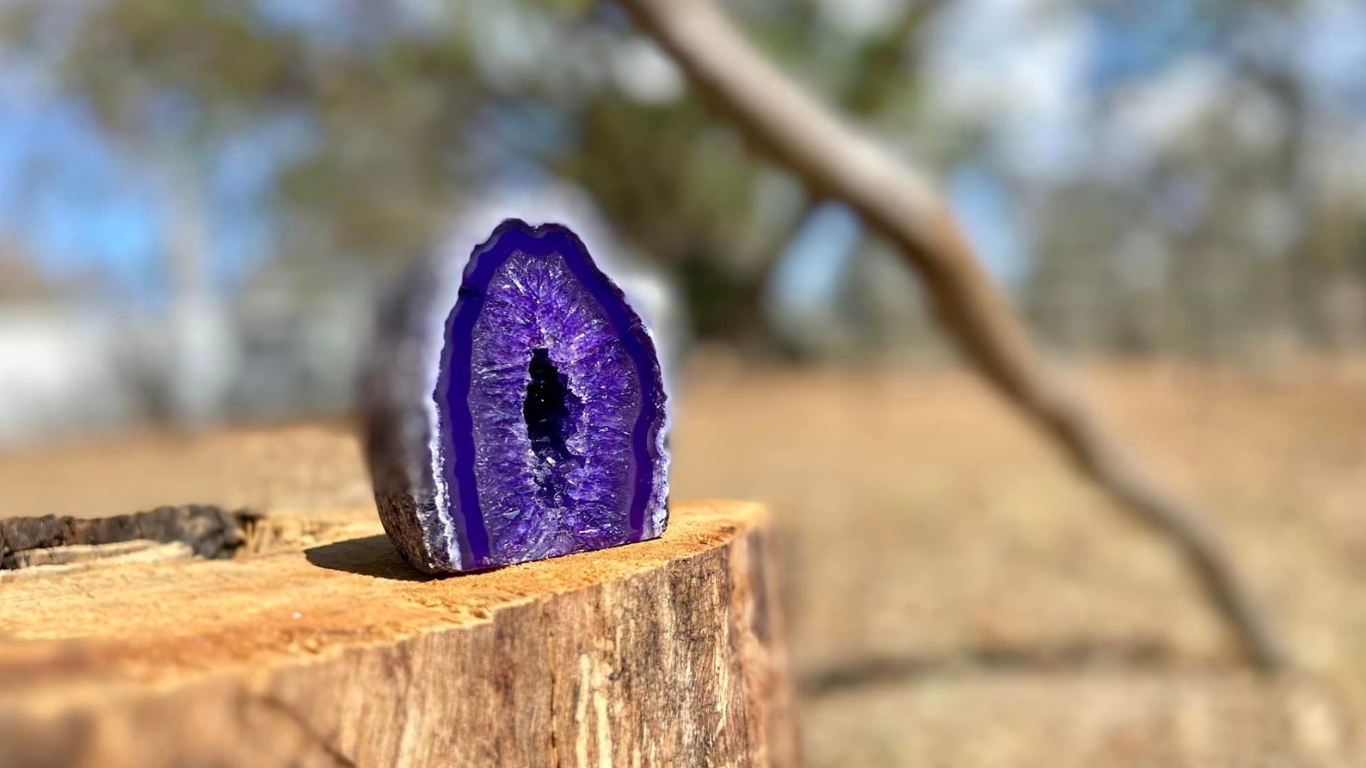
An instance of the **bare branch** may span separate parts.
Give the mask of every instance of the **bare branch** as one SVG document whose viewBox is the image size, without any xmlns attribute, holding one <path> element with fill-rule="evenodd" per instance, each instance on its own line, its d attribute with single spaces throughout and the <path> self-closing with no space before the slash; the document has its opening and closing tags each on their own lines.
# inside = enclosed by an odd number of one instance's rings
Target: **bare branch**
<svg viewBox="0 0 1366 768">
<path fill-rule="evenodd" d="M 983 270 L 944 203 L 929 183 L 916 177 L 892 155 L 812 100 L 758 53 L 709 0 L 622 0 L 640 25 L 676 59 L 703 98 L 742 129 L 755 148 L 767 154 L 802 179 L 816 196 L 839 198 L 858 212 L 868 225 L 892 241 L 924 281 L 935 303 L 937 317 L 982 374 L 1052 438 L 1076 465 L 1136 519 L 1168 538 L 1188 562 L 1212 603 L 1232 626 L 1252 663 L 1265 670 L 1281 669 L 1288 660 L 1270 625 L 1238 576 L 1222 543 L 1195 510 L 1154 484 L 1099 425 L 1078 395 L 1069 389 L 1039 352 L 1002 292 Z"/>
</svg>

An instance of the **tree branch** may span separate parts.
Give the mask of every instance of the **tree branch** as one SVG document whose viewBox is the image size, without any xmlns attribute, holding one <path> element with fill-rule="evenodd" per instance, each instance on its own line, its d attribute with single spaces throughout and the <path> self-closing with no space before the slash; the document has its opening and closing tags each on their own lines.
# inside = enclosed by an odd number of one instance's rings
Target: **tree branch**
<svg viewBox="0 0 1366 768">
<path fill-rule="evenodd" d="M 1081 399 L 1071 391 L 1039 352 L 1002 292 L 983 270 L 939 194 L 882 148 L 812 100 L 758 53 L 709 0 L 621 0 L 639 24 L 675 58 L 701 96 L 739 127 L 753 144 L 806 182 L 814 196 L 838 198 L 857 211 L 867 224 L 892 241 L 925 282 L 940 321 L 981 373 L 1056 442 L 1073 463 L 1136 519 L 1169 539 L 1189 564 L 1211 602 L 1233 628 L 1250 660 L 1262 670 L 1280 670 L 1288 661 L 1272 627 L 1237 574 L 1222 543 L 1195 510 L 1157 486 L 1099 425 Z"/>
</svg>

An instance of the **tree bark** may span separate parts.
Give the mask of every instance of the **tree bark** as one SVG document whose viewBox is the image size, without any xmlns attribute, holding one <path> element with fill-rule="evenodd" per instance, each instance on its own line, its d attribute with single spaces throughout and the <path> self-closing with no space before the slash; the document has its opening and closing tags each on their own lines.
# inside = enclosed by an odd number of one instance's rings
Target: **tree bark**
<svg viewBox="0 0 1366 768">
<path fill-rule="evenodd" d="M 1265 671 L 1283 668 L 1288 660 L 1275 632 L 1237 573 L 1221 541 L 1193 508 L 1158 486 L 1100 425 L 1078 395 L 1069 388 L 1040 353 L 1003 293 L 983 270 L 948 209 L 931 184 L 912 173 L 885 150 L 812 100 L 752 47 L 710 0 L 622 0 L 641 27 L 674 57 L 701 96 L 743 131 L 752 144 L 805 181 L 813 196 L 840 199 L 856 211 L 870 227 L 889 239 L 923 280 L 941 322 L 979 371 L 1060 447 L 1073 463 L 1136 519 L 1171 540 L 1193 570 L 1211 602 L 1232 627 L 1250 660 Z"/>
<path fill-rule="evenodd" d="M 753 504 L 714 502 L 677 505 L 671 527 L 656 541 L 460 577 L 430 578 L 407 567 L 382 534 L 295 551 L 225 560 L 131 564 L 0 582 L 0 767 L 37 766 L 511 766 L 634 766 L 719 765 L 780 768 L 796 765 L 789 687 L 764 511 Z"/>
</svg>

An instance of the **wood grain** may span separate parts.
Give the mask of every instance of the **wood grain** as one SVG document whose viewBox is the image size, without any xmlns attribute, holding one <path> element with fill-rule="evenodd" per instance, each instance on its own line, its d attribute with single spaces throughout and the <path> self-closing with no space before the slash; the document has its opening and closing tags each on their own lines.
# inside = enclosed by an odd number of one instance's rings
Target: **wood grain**
<svg viewBox="0 0 1366 768">
<path fill-rule="evenodd" d="M 661 540 L 467 576 L 433 579 L 406 566 L 375 523 L 373 534 L 295 551 L 231 560 L 148 563 L 0 583 L 0 766 L 673 766 L 788 766 L 796 764 L 786 660 L 762 507 L 731 502 L 676 504 L 673 523 Z"/>
</svg>

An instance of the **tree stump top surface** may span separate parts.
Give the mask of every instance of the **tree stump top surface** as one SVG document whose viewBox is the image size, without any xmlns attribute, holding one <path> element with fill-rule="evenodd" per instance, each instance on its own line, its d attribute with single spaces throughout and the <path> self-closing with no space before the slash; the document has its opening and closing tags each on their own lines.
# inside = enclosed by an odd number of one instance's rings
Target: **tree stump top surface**
<svg viewBox="0 0 1366 768">
<path fill-rule="evenodd" d="M 376 522 L 348 510 L 319 530 L 316 520 L 270 517 L 248 532 L 252 554 L 229 560 L 151 560 L 150 549 L 88 567 L 34 566 L 0 575 L 0 767 L 153 768 L 192 765 L 254 768 L 499 766 L 706 765 L 776 768 L 795 764 L 790 695 L 764 508 L 754 504 L 718 501 L 678 504 L 662 539 L 480 573 L 436 578 L 407 567 Z M 310 544 L 315 536 L 342 540 Z"/>
<path fill-rule="evenodd" d="M 428 633 L 486 622 L 501 609 L 638 576 L 721 547 L 761 524 L 767 513 L 759 504 L 703 501 L 675 505 L 667 533 L 658 540 L 467 575 L 431 578 L 405 565 L 378 525 L 349 526 L 359 537 L 295 550 L 229 560 L 138 563 L 23 580 L 0 576 L 0 692 L 23 695 L 31 706 L 37 696 L 66 698 L 85 684 L 127 682 L 141 685 L 171 683 L 211 672 L 333 656 L 350 648 L 387 644 Z"/>
</svg>

